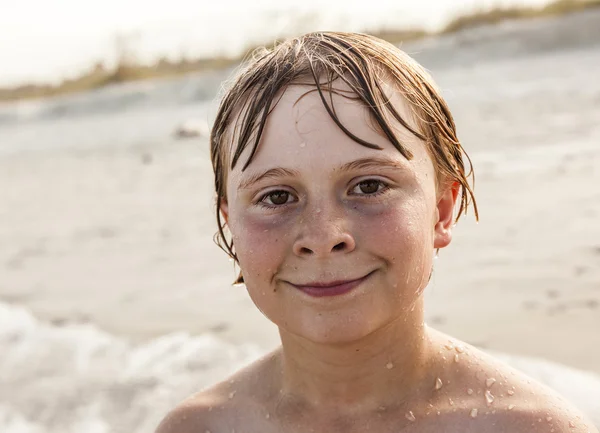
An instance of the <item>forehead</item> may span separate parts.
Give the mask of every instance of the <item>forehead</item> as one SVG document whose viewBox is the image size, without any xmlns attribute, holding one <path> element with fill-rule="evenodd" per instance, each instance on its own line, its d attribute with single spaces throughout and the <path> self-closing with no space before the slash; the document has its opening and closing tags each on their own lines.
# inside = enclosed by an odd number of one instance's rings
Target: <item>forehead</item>
<svg viewBox="0 0 600 433">
<path fill-rule="evenodd" d="M 346 83 L 338 79 L 333 87 L 333 93 L 324 88 L 322 97 L 314 85 L 292 84 L 274 99 L 278 102 L 268 116 L 257 151 L 246 171 L 269 168 L 285 164 L 299 164 L 322 165 L 325 169 L 329 163 L 346 162 L 359 158 L 379 156 L 400 160 L 416 170 L 432 171 L 431 160 L 423 142 L 416 137 L 388 114 L 388 122 L 401 144 L 413 153 L 412 161 L 407 161 L 382 132 L 368 109 Z M 383 82 L 382 86 L 394 107 L 403 119 L 414 129 L 419 129 L 409 104 L 393 86 Z M 381 150 L 369 148 L 354 141 L 334 120 L 326 108 L 326 103 L 334 113 L 340 124 L 352 134 L 369 143 L 379 146 Z M 250 155 L 251 144 L 241 154 L 241 163 L 237 164 L 232 173 L 240 175 L 243 166 Z"/>
</svg>

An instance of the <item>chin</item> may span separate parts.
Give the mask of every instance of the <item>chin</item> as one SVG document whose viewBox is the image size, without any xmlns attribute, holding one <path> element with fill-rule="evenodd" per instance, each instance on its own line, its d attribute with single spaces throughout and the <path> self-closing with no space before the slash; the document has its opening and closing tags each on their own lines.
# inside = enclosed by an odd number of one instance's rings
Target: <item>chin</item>
<svg viewBox="0 0 600 433">
<path fill-rule="evenodd" d="M 375 320 L 365 320 L 365 314 L 361 317 L 353 317 L 354 315 L 333 312 L 329 312 L 320 316 L 294 323 L 296 321 L 288 321 L 286 326 L 280 326 L 280 330 L 286 333 L 292 334 L 317 344 L 338 345 L 342 345 L 351 344 L 361 340 L 384 326 L 386 322 L 380 316 Z"/>
</svg>

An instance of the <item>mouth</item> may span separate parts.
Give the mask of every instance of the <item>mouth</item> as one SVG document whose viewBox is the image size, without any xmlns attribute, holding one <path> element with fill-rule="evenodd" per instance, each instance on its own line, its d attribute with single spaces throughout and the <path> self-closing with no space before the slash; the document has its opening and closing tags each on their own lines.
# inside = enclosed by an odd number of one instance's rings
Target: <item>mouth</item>
<svg viewBox="0 0 600 433">
<path fill-rule="evenodd" d="M 374 271 L 358 279 L 341 281 L 323 282 L 312 282 L 306 285 L 299 285 L 291 284 L 297 289 L 313 297 L 326 297 L 343 295 L 353 290 L 372 275 Z"/>
</svg>

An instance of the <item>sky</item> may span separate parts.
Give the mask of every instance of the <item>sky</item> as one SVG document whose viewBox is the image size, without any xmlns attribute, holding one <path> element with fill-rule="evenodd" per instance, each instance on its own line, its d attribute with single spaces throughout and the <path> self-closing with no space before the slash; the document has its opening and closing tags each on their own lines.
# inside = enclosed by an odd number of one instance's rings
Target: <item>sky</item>
<svg viewBox="0 0 600 433">
<path fill-rule="evenodd" d="M 32 83 L 50 83 L 76 76 L 100 61 L 110 66 L 115 63 L 117 41 L 124 41 L 142 62 L 151 62 L 163 56 L 177 58 L 184 54 L 190 57 L 237 54 L 246 46 L 269 41 L 282 34 L 295 34 L 315 30 L 357 30 L 382 27 L 393 28 L 415 26 L 433 29 L 439 27 L 454 14 L 492 5 L 526 4 L 541 4 L 548 0 L 329 0 L 230 0 L 104 0 L 100 1 L 78 0 L 0 0 L 0 86 L 4 87 Z M 309 15 L 316 19 L 308 20 Z"/>
</svg>

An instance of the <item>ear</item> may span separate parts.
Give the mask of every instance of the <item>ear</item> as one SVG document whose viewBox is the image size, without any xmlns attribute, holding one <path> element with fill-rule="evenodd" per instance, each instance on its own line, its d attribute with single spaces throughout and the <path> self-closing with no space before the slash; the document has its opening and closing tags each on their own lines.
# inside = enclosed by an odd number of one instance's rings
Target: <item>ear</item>
<svg viewBox="0 0 600 433">
<path fill-rule="evenodd" d="M 436 211 L 437 217 L 434 228 L 434 249 L 443 248 L 449 245 L 452 239 L 452 229 L 454 221 L 454 210 L 460 187 L 459 182 L 454 182 L 446 187 L 446 188 L 438 198 L 437 209 Z"/>
</svg>

